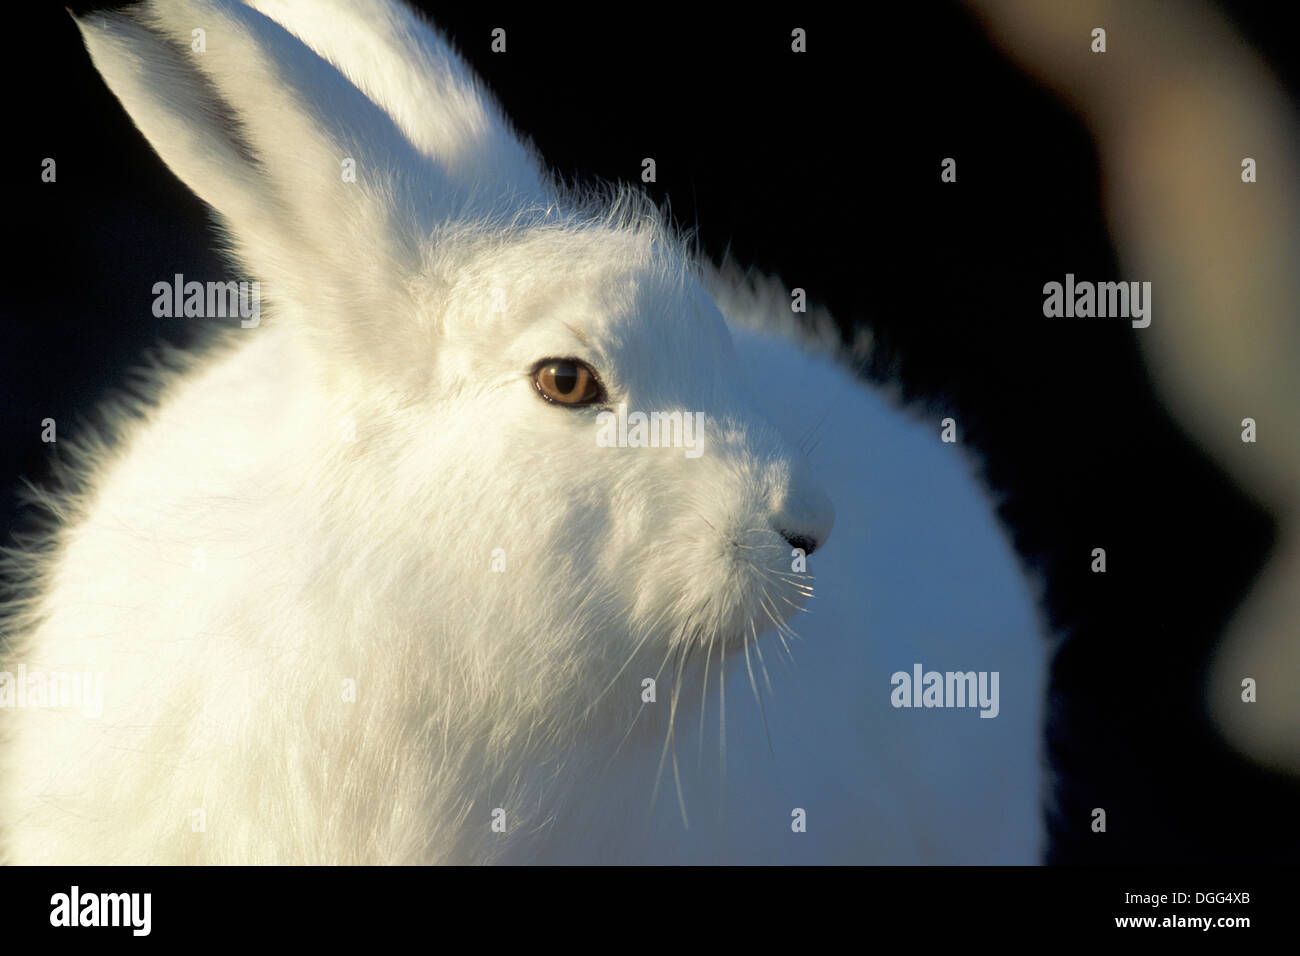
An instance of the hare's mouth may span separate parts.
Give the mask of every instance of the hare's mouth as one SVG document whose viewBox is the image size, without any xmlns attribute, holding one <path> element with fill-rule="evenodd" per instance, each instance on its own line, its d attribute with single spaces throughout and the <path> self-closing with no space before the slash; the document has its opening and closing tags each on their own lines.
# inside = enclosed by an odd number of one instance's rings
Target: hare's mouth
<svg viewBox="0 0 1300 956">
<path fill-rule="evenodd" d="M 757 594 L 747 607 L 740 609 L 735 624 L 724 629 L 719 641 L 725 653 L 761 653 L 760 644 L 778 643 L 784 652 L 789 654 L 793 645 L 800 639 L 797 628 L 798 618 L 805 609 L 804 603 L 813 594 L 811 584 L 800 584 L 796 587 L 769 588 Z"/>
<path fill-rule="evenodd" d="M 783 644 L 798 640 L 797 621 L 807 610 L 806 604 L 815 596 L 812 575 L 749 565 L 752 591 L 745 603 L 745 617 L 738 640 L 742 646 L 748 640 L 755 641 L 773 633 Z"/>
<path fill-rule="evenodd" d="M 784 595 L 767 594 L 738 606 L 724 621 L 714 621 L 712 626 L 694 626 L 685 632 L 686 641 L 673 641 L 675 646 L 689 650 L 689 657 L 699 653 L 716 661 L 719 654 L 729 658 L 734 655 L 753 655 L 760 658 L 771 643 L 777 645 L 783 654 L 790 654 L 794 644 L 800 640 L 795 619 L 798 612 L 804 610 L 801 604 L 792 599 L 785 606 L 786 613 L 782 613 L 781 606 Z"/>
</svg>

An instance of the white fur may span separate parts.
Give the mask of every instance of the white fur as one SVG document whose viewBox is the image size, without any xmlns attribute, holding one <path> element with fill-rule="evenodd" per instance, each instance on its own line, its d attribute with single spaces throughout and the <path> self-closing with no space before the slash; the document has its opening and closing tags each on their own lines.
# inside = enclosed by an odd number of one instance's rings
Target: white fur
<svg viewBox="0 0 1300 956">
<path fill-rule="evenodd" d="M 1030 862 L 1040 850 L 1040 727 L 1046 655 L 1031 595 L 959 451 L 840 369 L 826 320 L 796 327 L 782 286 L 696 266 L 645 205 L 623 193 L 604 211 L 553 186 L 441 38 L 405 10 L 382 2 L 256 2 L 268 16 L 234 2 L 168 2 L 135 21 L 116 14 L 80 22 L 94 64 L 168 165 L 220 214 L 234 254 L 272 302 L 266 320 L 178 371 L 157 370 L 159 401 L 115 410 L 121 441 L 83 444 L 81 490 L 50 501 L 61 522 L 52 549 L 19 558 L 33 578 L 30 601 L 11 610 L 7 666 L 105 673 L 104 715 L 32 707 L 7 712 L 0 809 L 7 858 L 17 863 L 256 862 Z M 581 356 L 631 409 L 706 413 L 706 450 L 597 448 L 595 411 L 547 405 L 528 381 L 532 364 L 549 356 Z M 1001 714 L 891 708 L 889 675 L 912 666 L 1001 671 Z M 813 558 L 817 593 L 808 603 L 780 529 L 824 539 Z M 658 702 L 642 705 L 642 678 L 658 676 Z M 207 53 L 187 52 L 191 28 L 206 30 Z M 342 182 L 340 158 L 357 159 L 358 182 Z M 808 811 L 808 833 L 791 832 L 793 808 Z M 787 652 L 772 624 L 799 631 Z M 507 833 L 491 830 L 493 808 L 505 809 Z M 489 569 L 499 547 L 508 569 Z"/>
</svg>

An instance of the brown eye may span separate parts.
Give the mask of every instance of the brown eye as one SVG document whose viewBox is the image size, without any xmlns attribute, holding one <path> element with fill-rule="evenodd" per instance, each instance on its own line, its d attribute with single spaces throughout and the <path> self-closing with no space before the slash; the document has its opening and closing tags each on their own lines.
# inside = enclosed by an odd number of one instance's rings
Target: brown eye
<svg viewBox="0 0 1300 956">
<path fill-rule="evenodd" d="M 541 362 L 534 370 L 533 380 L 537 389 L 543 398 L 555 403 L 570 406 L 577 406 L 593 404 L 604 401 L 604 392 L 592 369 L 582 361 L 565 359 L 549 359 Z"/>
</svg>

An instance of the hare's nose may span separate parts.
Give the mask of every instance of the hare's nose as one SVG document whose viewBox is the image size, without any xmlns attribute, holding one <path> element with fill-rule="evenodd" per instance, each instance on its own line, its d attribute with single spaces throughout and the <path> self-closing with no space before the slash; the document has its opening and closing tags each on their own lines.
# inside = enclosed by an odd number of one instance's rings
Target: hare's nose
<svg viewBox="0 0 1300 956">
<path fill-rule="evenodd" d="M 771 519 L 771 525 L 792 547 L 801 549 L 805 555 L 810 555 L 818 548 L 825 544 L 834 523 L 835 512 L 829 497 L 817 487 L 808 482 L 801 482 L 789 491 L 783 504 Z"/>
<path fill-rule="evenodd" d="M 804 535 L 783 530 L 779 532 L 792 547 L 802 550 L 806 556 L 812 555 L 818 546 L 819 542 L 812 538 Z"/>
</svg>

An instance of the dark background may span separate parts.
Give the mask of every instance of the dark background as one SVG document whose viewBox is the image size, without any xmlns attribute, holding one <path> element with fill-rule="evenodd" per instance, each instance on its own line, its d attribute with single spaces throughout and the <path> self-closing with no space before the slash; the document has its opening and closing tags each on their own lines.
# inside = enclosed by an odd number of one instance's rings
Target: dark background
<svg viewBox="0 0 1300 956">
<path fill-rule="evenodd" d="M 716 260 L 724 253 L 803 288 L 847 329 L 868 327 L 876 342 L 868 378 L 901 383 L 908 399 L 958 417 L 963 439 L 985 452 L 988 479 L 1023 560 L 1045 580 L 1047 609 L 1062 642 L 1051 680 L 1049 751 L 1060 781 L 1047 807 L 1052 863 L 1295 861 L 1300 850 L 1300 782 L 1267 773 L 1224 747 L 1209 724 L 1203 701 L 1208 651 L 1269 551 L 1275 527 L 1171 422 L 1148 382 L 1129 323 L 1055 323 L 1042 318 L 1042 282 L 1065 274 L 1120 277 L 1101 215 L 1095 150 L 1078 119 L 999 56 L 960 6 L 926 0 L 833 15 L 808 8 L 737 16 L 632 4 L 593 18 L 560 11 L 425 5 L 553 168 L 570 178 L 639 181 L 641 158 L 655 157 L 659 182 L 648 187 Z M 9 273 L 0 322 L 0 540 L 33 519 L 8 489 L 47 480 L 57 448 L 40 442 L 40 419 L 54 417 L 64 438 L 93 422 L 95 405 L 158 340 L 196 345 L 209 319 L 153 319 L 151 285 L 159 276 L 224 277 L 206 208 L 162 166 L 95 73 L 62 4 L 27 7 L 10 40 L 22 49 L 7 86 L 12 137 L 4 150 Z M 1220 4 L 1296 94 L 1296 69 L 1271 4 Z M 809 53 L 789 53 L 791 27 L 808 29 Z M 40 161 L 49 155 L 58 162 L 58 183 L 40 183 Z M 940 183 L 939 161 L 957 157 L 958 183 Z M 1090 551 L 1107 548 L 1108 573 L 1090 573 Z M 507 29 L 507 54 L 489 52 L 490 30 Z M 1107 833 L 1091 833 L 1091 808 L 1107 809 Z"/>
</svg>

